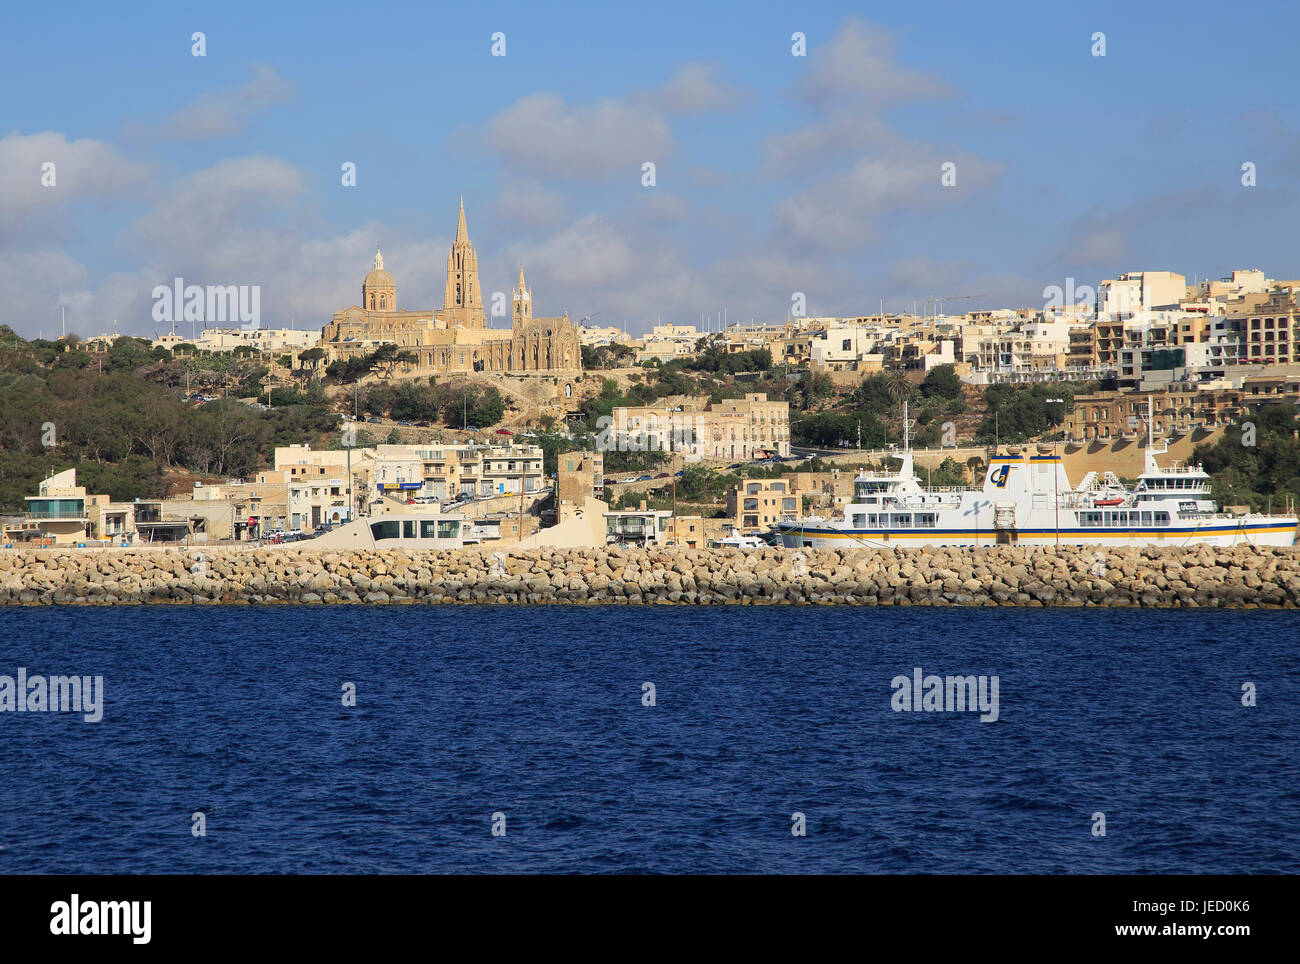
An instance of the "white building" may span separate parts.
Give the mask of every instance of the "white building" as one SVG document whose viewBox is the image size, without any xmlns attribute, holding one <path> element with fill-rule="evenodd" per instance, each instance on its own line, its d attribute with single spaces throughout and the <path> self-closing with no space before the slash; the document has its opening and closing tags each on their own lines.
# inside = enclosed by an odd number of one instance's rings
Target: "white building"
<svg viewBox="0 0 1300 964">
<path fill-rule="evenodd" d="M 1130 317 L 1139 313 L 1165 307 L 1176 307 L 1187 295 L 1186 279 L 1183 275 L 1166 271 L 1126 272 L 1115 279 L 1102 281 L 1098 289 L 1097 311 L 1112 318 Z"/>
</svg>

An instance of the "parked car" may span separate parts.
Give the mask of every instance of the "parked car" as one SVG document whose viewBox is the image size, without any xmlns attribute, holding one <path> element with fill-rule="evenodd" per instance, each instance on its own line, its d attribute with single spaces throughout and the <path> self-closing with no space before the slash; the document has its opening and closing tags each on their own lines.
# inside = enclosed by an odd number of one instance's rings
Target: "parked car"
<svg viewBox="0 0 1300 964">
<path fill-rule="evenodd" d="M 475 426 L 465 426 L 464 430 L 468 432 L 478 432 L 479 428 Z"/>
<path fill-rule="evenodd" d="M 671 478 L 672 476 L 668 473 L 664 472 L 657 475 L 654 477 L 657 479 Z"/>
<path fill-rule="evenodd" d="M 639 480 L 635 476 L 630 476 L 626 478 L 621 480 L 620 479 L 620 484 L 634 483 Z"/>
<path fill-rule="evenodd" d="M 383 420 L 380 417 L 374 416 L 367 418 L 367 422 L 377 424 L 381 424 Z"/>
<path fill-rule="evenodd" d="M 496 430 L 496 434 L 501 435 L 509 436 L 513 436 L 513 432 L 507 429 L 503 428 Z"/>
<path fill-rule="evenodd" d="M 400 420 L 395 423 L 401 426 L 412 427 L 412 422 L 404 420 Z"/>
<path fill-rule="evenodd" d="M 642 482 L 647 481 L 653 481 L 654 476 L 647 474 L 641 476 L 634 481 Z"/>
<path fill-rule="evenodd" d="M 430 427 L 430 422 L 426 420 L 419 420 L 415 422 L 415 427 Z"/>
<path fill-rule="evenodd" d="M 675 474 L 674 472 L 675 477 L 680 478 L 684 477 L 684 470 L 678 470 Z"/>
</svg>

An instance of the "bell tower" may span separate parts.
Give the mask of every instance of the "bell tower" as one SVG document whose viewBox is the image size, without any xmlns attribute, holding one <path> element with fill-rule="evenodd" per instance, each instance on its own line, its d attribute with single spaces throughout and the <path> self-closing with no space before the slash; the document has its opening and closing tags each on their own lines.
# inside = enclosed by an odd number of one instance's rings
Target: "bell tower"
<svg viewBox="0 0 1300 964">
<path fill-rule="evenodd" d="M 483 314 L 478 274 L 477 257 L 468 236 L 464 206 L 462 197 L 456 236 L 448 255 L 447 277 L 444 299 L 444 309 L 454 312 L 455 321 L 465 327 L 486 327 L 486 320 Z"/>
<path fill-rule="evenodd" d="M 523 267 L 521 263 L 519 271 L 518 283 L 513 293 L 513 328 L 518 329 L 524 327 L 532 320 L 533 315 L 532 310 L 531 293 L 526 286 Z"/>
</svg>

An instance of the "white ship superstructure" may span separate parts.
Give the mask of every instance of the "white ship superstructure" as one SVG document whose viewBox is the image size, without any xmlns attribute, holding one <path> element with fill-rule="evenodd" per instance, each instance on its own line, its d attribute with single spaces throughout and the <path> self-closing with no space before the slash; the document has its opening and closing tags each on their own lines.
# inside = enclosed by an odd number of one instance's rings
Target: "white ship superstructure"
<svg viewBox="0 0 1300 964">
<path fill-rule="evenodd" d="M 829 548 L 1009 545 L 1070 545 L 1110 547 L 1196 544 L 1289 546 L 1295 544 L 1297 519 L 1293 514 L 1275 515 L 1252 513 L 1236 516 L 1221 513 L 1210 495 L 1210 477 L 1199 467 L 1172 462 L 1162 468 L 1155 459 L 1168 449 L 1155 450 L 1149 415 L 1144 471 L 1130 490 L 1112 472 L 1091 472 L 1072 488 L 1059 455 L 1041 444 L 1035 451 L 1013 449 L 990 458 L 982 487 L 923 487 L 915 472 L 906 434 L 898 472 L 864 473 L 855 479 L 853 500 L 845 506 L 843 520 L 814 517 L 782 520 L 776 527 L 784 546 Z"/>
</svg>

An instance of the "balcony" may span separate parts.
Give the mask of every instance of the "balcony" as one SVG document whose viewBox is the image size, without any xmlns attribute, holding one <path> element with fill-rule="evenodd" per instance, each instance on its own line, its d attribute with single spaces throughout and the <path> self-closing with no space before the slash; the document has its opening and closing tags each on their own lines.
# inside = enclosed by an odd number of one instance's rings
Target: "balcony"
<svg viewBox="0 0 1300 964">
<path fill-rule="evenodd" d="M 36 510 L 28 513 L 28 518 L 33 520 L 52 521 L 84 521 L 88 518 L 83 511 L 73 510 Z"/>
</svg>

